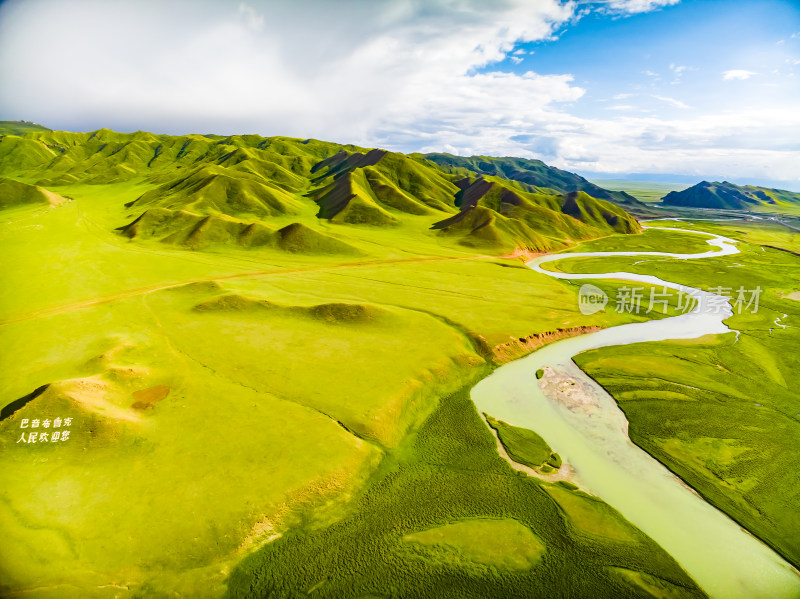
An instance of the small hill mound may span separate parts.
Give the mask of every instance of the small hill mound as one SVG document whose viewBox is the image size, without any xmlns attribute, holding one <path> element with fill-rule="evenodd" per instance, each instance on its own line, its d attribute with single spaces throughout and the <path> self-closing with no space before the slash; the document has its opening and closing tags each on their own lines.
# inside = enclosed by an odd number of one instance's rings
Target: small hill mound
<svg viewBox="0 0 800 599">
<path fill-rule="evenodd" d="M 289 306 L 277 304 L 265 299 L 257 298 L 252 298 L 238 294 L 226 294 L 198 304 L 194 307 L 194 311 L 205 312 L 250 312 L 275 311 L 287 316 L 310 318 L 329 324 L 368 324 L 386 315 L 387 311 L 380 307 L 369 304 L 358 304 L 334 302 L 310 306 Z"/>
<path fill-rule="evenodd" d="M 205 312 L 215 312 L 219 311 L 230 312 L 245 312 L 278 309 L 282 307 L 266 300 L 249 298 L 238 294 L 227 294 L 201 303 L 194 306 L 194 311 Z"/>
<path fill-rule="evenodd" d="M 245 247 L 268 245 L 272 243 L 274 231 L 259 223 L 249 223 L 221 215 L 202 215 L 183 210 L 172 210 L 158 207 L 147 210 L 132 222 L 118 229 L 121 234 L 132 239 L 154 239 L 166 243 L 180 245 L 193 249 L 200 249 L 215 245 L 237 245 Z"/>
<path fill-rule="evenodd" d="M 205 293 L 219 293 L 225 288 L 216 281 L 198 281 L 177 286 L 165 289 L 164 291 L 173 293 L 193 295 Z"/>
<path fill-rule="evenodd" d="M 221 215 L 202 215 L 183 210 L 172 210 L 158 207 L 149 209 L 129 224 L 116 229 L 123 235 L 131 239 L 154 239 L 165 243 L 179 245 L 193 249 L 202 249 L 216 245 L 227 246 L 239 246 L 245 248 L 270 247 L 293 253 L 321 255 L 360 255 L 357 249 L 342 241 L 316 231 L 300 223 L 293 223 L 276 231 L 260 222 L 248 222 Z"/>
<path fill-rule="evenodd" d="M 4 209 L 26 205 L 45 205 L 56 206 L 68 201 L 64 197 L 37 186 L 31 185 L 7 178 L 0 178 L 0 209 Z"/>
<path fill-rule="evenodd" d="M 196 170 L 189 175 L 175 182 L 167 183 L 142 195 L 127 206 L 156 206 L 169 209 L 181 209 L 203 214 L 221 213 L 229 216 L 259 218 L 298 213 L 302 206 L 286 191 L 270 183 L 264 179 L 242 171 L 232 171 L 223 167 L 213 166 L 205 166 Z"/>
<path fill-rule="evenodd" d="M 338 324 L 367 323 L 372 321 L 384 314 L 385 310 L 372 305 L 343 303 L 327 303 L 308 308 L 308 312 L 313 318 L 327 323 Z"/>
<path fill-rule="evenodd" d="M 292 253 L 311 254 L 334 254 L 353 255 L 361 253 L 349 244 L 320 233 L 300 223 L 293 223 L 278 230 L 275 235 L 277 246 L 281 249 Z"/>
<path fill-rule="evenodd" d="M 444 235 L 460 237 L 459 243 L 465 246 L 489 250 L 509 250 L 520 248 L 538 252 L 550 251 L 560 244 L 542 236 L 522 222 L 505 217 L 492 209 L 480 205 L 434 225 Z"/>
<path fill-rule="evenodd" d="M 751 186 L 741 186 L 725 181 L 721 182 L 713 182 L 703 181 L 682 191 L 673 191 L 662 198 L 663 205 L 698 208 L 742 210 L 749 210 L 764 206 L 773 206 L 781 204 L 795 204 L 800 203 L 800 194 L 778 189 L 773 189 Z"/>
</svg>

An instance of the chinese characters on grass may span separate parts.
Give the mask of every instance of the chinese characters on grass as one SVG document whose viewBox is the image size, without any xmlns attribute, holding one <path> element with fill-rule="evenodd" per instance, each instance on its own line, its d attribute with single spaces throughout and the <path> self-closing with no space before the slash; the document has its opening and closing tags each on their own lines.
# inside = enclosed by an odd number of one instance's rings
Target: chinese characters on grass
<svg viewBox="0 0 800 599">
<path fill-rule="evenodd" d="M 30 429 L 27 431 L 22 431 L 17 443 L 55 443 L 67 441 L 70 437 L 70 432 L 69 428 L 72 423 L 72 418 L 63 418 L 58 417 L 53 420 L 47 419 L 40 420 L 38 419 L 22 419 L 20 425 L 20 429 Z"/>
<path fill-rule="evenodd" d="M 623 286 L 618 288 L 614 299 L 615 311 L 619 313 L 650 313 L 657 309 L 666 314 L 671 299 L 676 297 L 675 310 L 679 312 L 688 312 L 695 309 L 700 301 L 704 303 L 703 313 L 719 314 L 731 307 L 735 313 L 741 314 L 744 310 L 755 314 L 758 310 L 759 299 L 762 289 L 758 286 L 753 289 L 746 289 L 741 286 L 737 289 L 721 286 L 709 288 L 705 294 L 694 291 L 689 292 L 677 291 L 662 287 L 660 292 L 656 287 L 650 287 L 649 292 L 645 286 L 635 287 Z M 579 305 L 581 312 L 588 315 L 604 309 L 609 300 L 605 292 L 593 285 L 587 284 L 581 287 L 579 295 Z"/>
</svg>

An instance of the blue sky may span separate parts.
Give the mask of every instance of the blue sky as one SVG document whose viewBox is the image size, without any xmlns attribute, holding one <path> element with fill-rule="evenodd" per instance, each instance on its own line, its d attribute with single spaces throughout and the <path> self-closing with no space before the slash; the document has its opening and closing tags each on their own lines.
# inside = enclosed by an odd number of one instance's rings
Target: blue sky
<svg viewBox="0 0 800 599">
<path fill-rule="evenodd" d="M 793 0 L 607 0 L 600 2 L 549 0 L 280 0 L 176 0 L 6 0 L 0 8 L 0 118 L 33 120 L 54 128 L 84 131 L 105 127 L 123 131 L 147 130 L 159 133 L 252 133 L 316 138 L 398 150 L 534 157 L 568 170 L 611 178 L 652 172 L 664 177 L 716 178 L 800 188 L 800 2 Z"/>
<path fill-rule="evenodd" d="M 593 11 L 558 30 L 554 39 L 518 44 L 502 63 L 484 66 L 483 71 L 500 69 L 521 74 L 529 70 L 542 74 L 572 73 L 576 84 L 586 89 L 586 94 L 575 105 L 573 113 L 588 117 L 601 117 L 605 111 L 631 105 L 630 111 L 651 111 L 665 115 L 688 109 L 701 111 L 759 102 L 759 95 L 769 90 L 798 102 L 798 81 L 791 81 L 799 74 L 800 36 L 792 37 L 800 31 L 800 3 L 783 0 L 691 0 L 654 11 L 621 17 Z M 720 79 L 723 73 L 734 70 L 749 71 L 747 78 Z"/>
</svg>

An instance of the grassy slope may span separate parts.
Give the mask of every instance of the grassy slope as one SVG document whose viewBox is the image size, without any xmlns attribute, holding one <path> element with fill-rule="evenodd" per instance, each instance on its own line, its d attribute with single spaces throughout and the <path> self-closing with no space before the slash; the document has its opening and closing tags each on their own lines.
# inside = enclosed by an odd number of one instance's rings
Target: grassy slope
<svg viewBox="0 0 800 599">
<path fill-rule="evenodd" d="M 313 221 L 387 228 L 411 222 L 434 224 L 459 211 L 456 204 L 460 184 L 485 172 L 474 165 L 476 171 L 444 169 L 418 155 L 405 155 L 311 140 L 252 136 L 168 136 L 139 132 L 124 135 L 106 129 L 88 133 L 33 131 L 21 136 L 0 134 L 0 172 L 46 187 L 80 183 L 98 185 L 139 180 L 143 177 L 156 186 L 131 201 L 130 222 L 121 224 L 125 235 L 137 239 L 156 239 L 197 249 L 216 245 L 275 246 L 273 225 L 296 216 L 301 222 L 312 207 L 318 210 Z M 500 168 L 494 185 L 513 197 L 510 201 L 493 198 L 456 228 L 441 227 L 441 234 L 457 239 L 462 245 L 494 252 L 511 251 L 519 247 L 538 251 L 567 246 L 577 239 L 587 239 L 614 232 L 637 232 L 638 224 L 622 209 L 602 199 L 609 193 L 594 186 L 585 188 L 598 198 L 580 192 L 564 195 L 560 180 L 552 179 L 557 190 L 536 188 L 514 179 L 513 173 Z M 537 163 L 536 169 L 568 178 L 577 176 Z"/>
<path fill-rule="evenodd" d="M 798 213 L 800 209 L 800 194 L 785 190 L 753 186 L 742 186 L 726 182 L 713 182 L 703 181 L 691 187 L 680 191 L 673 191 L 663 197 L 663 206 L 677 206 L 731 210 L 738 210 L 773 213 Z"/>
<path fill-rule="evenodd" d="M 312 207 L 300 214 L 275 218 L 276 228 L 300 220 L 333 237 L 345 233 L 362 257 L 295 254 L 271 246 L 253 250 L 222 244 L 197 253 L 155 241 L 131 241 L 112 231 L 132 218 L 127 204 L 159 184 L 130 181 L 112 185 L 71 185 L 58 189 L 76 200 L 55 208 L 19 208 L 3 211 L 0 238 L 5 260 L 0 297 L 3 372 L 14 372 L 0 386 L 3 406 L 48 383 L 51 388 L 1 424 L 0 518 L 11 542 L 2 544 L 0 562 L 6 590 L 39 587 L 38 595 L 115 596 L 119 584 L 145 593 L 220 594 L 230 566 L 273 534 L 311 518 L 320 526 L 341 518 L 379 459 L 403 441 L 404 431 L 419 424 L 436 408 L 438 399 L 474 378 L 486 358 L 485 347 L 557 327 L 628 322 L 639 318 L 614 314 L 585 317 L 577 311 L 576 288 L 522 268 L 518 262 L 471 254 L 430 231 L 427 217 L 411 215 L 392 229 L 316 223 Z M 76 420 L 72 440 L 56 446 L 18 445 L 21 418 L 52 418 L 63 412 Z M 246 298 L 232 309 L 197 311 L 194 307 L 224 295 Z M 169 395 L 146 409 L 134 408 L 144 390 L 169 386 Z M 341 310 L 314 307 L 347 303 L 346 313 L 379 315 L 368 322 L 342 322 Z M 270 312 L 267 301 L 282 308 Z"/>
<path fill-rule="evenodd" d="M 32 122 L 24 121 L 0 121 L 0 134 L 19 135 L 23 135 L 30 132 L 39 131 L 50 131 L 50 129 Z"/>
<path fill-rule="evenodd" d="M 758 313 L 735 314 L 727 324 L 741 331 L 738 342 L 734 335 L 710 336 L 698 340 L 650 343 L 594 350 L 576 357 L 576 362 L 615 396 L 630 421 L 631 438 L 699 491 L 702 495 L 768 543 L 795 565 L 800 565 L 800 519 L 797 514 L 800 480 L 795 465 L 800 457 L 796 441 L 800 432 L 800 402 L 797 395 L 800 369 L 796 349 L 800 339 L 800 302 L 787 297 L 800 290 L 800 259 L 788 252 L 741 244 L 742 254 L 690 263 L 660 261 L 658 276 L 693 286 L 753 289 L 757 285 L 763 288 Z M 702 222 L 698 226 L 734 237 L 761 239 L 782 236 L 777 231 L 758 222 L 729 225 Z M 616 269 L 642 273 L 653 268 L 652 264 L 633 265 L 634 258 L 603 262 L 602 270 Z M 564 266 L 574 271 L 591 272 L 598 266 L 587 260 Z M 800 249 L 784 232 L 782 243 L 795 251 Z M 620 238 L 617 250 L 629 249 Z"/>
</svg>

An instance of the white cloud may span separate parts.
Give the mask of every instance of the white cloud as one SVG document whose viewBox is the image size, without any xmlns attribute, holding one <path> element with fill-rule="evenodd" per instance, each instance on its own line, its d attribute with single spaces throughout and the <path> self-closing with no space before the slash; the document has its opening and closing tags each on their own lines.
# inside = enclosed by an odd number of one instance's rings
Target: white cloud
<svg viewBox="0 0 800 599">
<path fill-rule="evenodd" d="M 614 96 L 613 99 L 618 100 L 626 99 L 634 96 L 634 94 L 628 93 L 621 93 Z"/>
<path fill-rule="evenodd" d="M 677 108 L 686 109 L 691 108 L 686 104 L 679 100 L 669 97 L 657 95 L 652 95 L 652 97 L 661 101 L 669 104 Z"/>
<path fill-rule="evenodd" d="M 240 3 L 238 9 L 239 14 L 242 15 L 247 26 L 254 31 L 258 31 L 263 28 L 264 20 L 264 16 L 252 6 L 244 3 Z"/>
<path fill-rule="evenodd" d="M 729 172 L 781 179 L 798 179 L 800 119 L 794 106 L 761 104 L 748 111 L 728 111 L 716 105 L 711 114 L 690 113 L 693 118 L 667 120 L 650 115 L 622 92 L 612 103 L 597 105 L 601 118 L 582 118 L 570 113 L 587 93 L 569 74 L 541 75 L 531 71 L 521 74 L 499 72 L 501 63 L 526 41 L 549 39 L 557 27 L 571 21 L 579 5 L 555 0 L 400 0 L 315 3 L 313 12 L 296 3 L 250 0 L 246 3 L 137 0 L 40 0 L 36 3 L 13 0 L 0 5 L 0 114 L 40 122 L 51 127 L 85 130 L 107 127 L 125 131 L 140 129 L 169 133 L 253 133 L 317 138 L 404 151 L 435 151 L 544 157 L 557 167 L 612 172 Z M 679 108 L 684 102 L 662 95 L 658 99 Z M 670 72 L 676 75 L 691 68 L 673 64 Z M 65 44 L 64 31 L 72 32 Z"/>
<path fill-rule="evenodd" d="M 746 80 L 758 73 L 749 70 L 734 69 L 722 72 L 723 80 Z"/>
<path fill-rule="evenodd" d="M 509 56 L 510 60 L 515 64 L 520 64 L 523 60 L 521 57 L 517 56 Z"/>
<path fill-rule="evenodd" d="M 424 117 L 423 106 L 432 103 L 457 111 L 465 103 L 480 111 L 471 99 L 485 95 L 485 76 L 474 76 L 475 70 L 504 59 L 516 43 L 549 38 L 557 26 L 572 18 L 574 5 L 556 0 L 518 0 L 439 2 L 392 1 L 363 3 L 358 0 L 315 4 L 314 10 L 293 3 L 161 2 L 154 0 L 75 0 L 42 0 L 34 6 L 20 0 L 4 4 L 0 28 L 0 112 L 50 123 L 85 123 L 85 127 L 115 126 L 121 129 L 154 129 L 167 132 L 252 132 L 320 137 L 367 142 L 375 129 L 388 127 L 392 118 L 398 128 Z M 549 87 L 536 85 L 530 77 L 516 76 L 507 82 L 506 98 L 490 99 L 500 112 L 527 93 L 527 110 L 540 110 L 554 101 L 571 100 L 583 92 L 576 88 L 565 95 L 566 82 Z M 63 31 L 70 30 L 70 43 L 64 43 Z"/>
<path fill-rule="evenodd" d="M 635 14 L 653 11 L 663 7 L 678 4 L 681 0 L 609 0 L 605 3 L 609 9 L 615 12 L 630 14 Z"/>
<path fill-rule="evenodd" d="M 659 74 L 650 70 L 646 70 L 642 73 L 650 77 L 659 77 Z"/>
<path fill-rule="evenodd" d="M 694 66 L 680 65 L 673 64 L 669 64 L 669 68 L 672 72 L 674 76 L 673 80 L 670 83 L 674 85 L 681 83 L 682 79 L 684 73 L 688 71 L 695 71 L 698 69 Z"/>
</svg>

